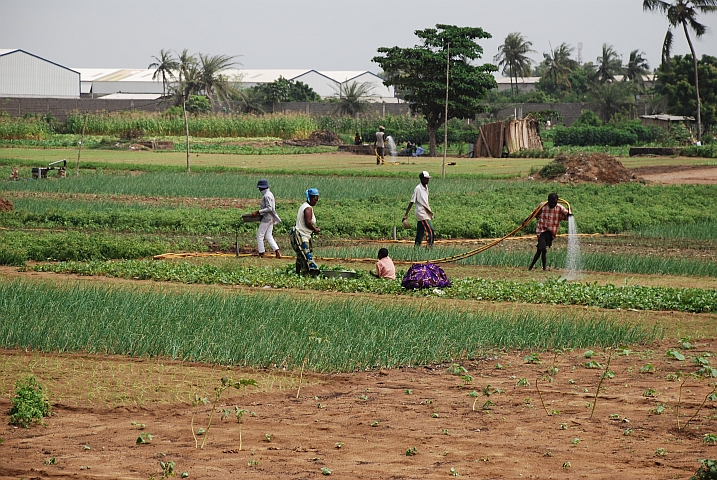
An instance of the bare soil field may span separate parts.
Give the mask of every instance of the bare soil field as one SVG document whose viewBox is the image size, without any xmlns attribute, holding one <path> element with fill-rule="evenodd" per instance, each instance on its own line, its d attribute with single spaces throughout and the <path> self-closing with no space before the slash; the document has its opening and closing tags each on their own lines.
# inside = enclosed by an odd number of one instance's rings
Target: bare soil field
<svg viewBox="0 0 717 480">
<path fill-rule="evenodd" d="M 672 166 L 659 166 L 641 167 L 630 169 L 634 174 L 651 183 L 674 184 L 717 184 L 717 166 L 707 166 L 676 165 Z"/>
<path fill-rule="evenodd" d="M 186 471 L 190 478 L 319 478 L 329 474 L 338 478 L 445 478 L 457 474 L 466 478 L 590 478 L 653 479 L 686 478 L 698 469 L 698 459 L 714 457 L 714 448 L 703 441 L 704 435 L 716 433 L 714 404 L 699 408 L 713 387 L 708 381 L 668 381 L 669 375 L 691 367 L 666 356 L 666 350 L 678 346 L 671 340 L 617 354 L 599 351 L 589 360 L 582 350 L 558 354 L 540 353 L 541 363 L 526 363 L 529 352 L 498 352 L 494 355 L 460 362 L 473 380 L 453 374 L 451 364 L 385 370 L 305 376 L 298 399 L 298 372 L 246 370 L 159 360 L 45 354 L 13 351 L 0 353 L 0 362 L 22 363 L 53 391 L 86 375 L 85 390 L 114 387 L 118 397 L 107 406 L 83 397 L 81 385 L 54 402 L 53 415 L 30 429 L 2 426 L 0 479 L 34 478 L 123 479 L 162 478 L 161 462 L 173 462 L 177 476 Z M 184 390 L 205 389 L 197 394 L 213 398 L 211 388 L 223 377 L 256 379 L 260 386 L 239 394 L 229 391 L 218 401 L 217 410 L 246 409 L 239 442 L 239 429 L 233 415 L 221 421 L 221 412 L 215 415 L 203 448 L 197 448 L 191 430 L 207 424 L 211 406 L 201 404 L 195 415 L 189 398 L 165 399 L 161 393 L 150 393 L 143 404 L 133 404 L 138 394 L 132 385 L 152 386 L 138 377 L 165 376 L 169 368 L 182 375 Z M 584 367 L 591 360 L 607 366 L 615 376 L 603 382 L 596 402 L 595 393 L 604 370 Z M 715 351 L 717 344 L 713 340 L 695 342 L 695 352 Z M 69 367 L 44 376 L 42 366 L 58 361 Z M 138 436 L 149 433 L 153 439 L 137 445 Z M 10 408 L 7 394 L 0 401 L 0 410 Z M 641 374 L 649 363 L 654 369 Z M 546 371 L 557 368 L 551 379 Z"/>
</svg>

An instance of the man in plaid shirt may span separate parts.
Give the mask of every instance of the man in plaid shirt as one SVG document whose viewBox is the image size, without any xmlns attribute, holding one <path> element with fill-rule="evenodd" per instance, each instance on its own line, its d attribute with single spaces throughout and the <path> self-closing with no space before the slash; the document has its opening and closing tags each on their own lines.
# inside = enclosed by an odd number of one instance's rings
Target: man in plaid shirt
<svg viewBox="0 0 717 480">
<path fill-rule="evenodd" d="M 541 258 L 543 270 L 546 270 L 546 258 L 547 248 L 552 246 L 552 240 L 556 237 L 561 221 L 567 220 L 569 215 L 568 210 L 558 203 L 558 197 L 557 193 L 550 193 L 548 197 L 548 202 L 538 207 L 540 210 L 536 217 L 538 220 L 536 231 L 538 238 L 537 250 L 528 270 L 532 270 L 538 259 Z"/>
</svg>

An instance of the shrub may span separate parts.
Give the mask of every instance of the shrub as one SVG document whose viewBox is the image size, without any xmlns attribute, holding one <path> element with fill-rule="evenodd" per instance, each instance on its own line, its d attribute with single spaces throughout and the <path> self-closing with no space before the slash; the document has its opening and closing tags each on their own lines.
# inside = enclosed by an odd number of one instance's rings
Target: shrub
<svg viewBox="0 0 717 480">
<path fill-rule="evenodd" d="M 691 142 L 691 133 L 684 124 L 680 123 L 676 123 L 670 126 L 669 132 L 667 136 L 666 143 L 670 145 L 680 146 L 683 145 L 689 145 Z"/>
<path fill-rule="evenodd" d="M 680 150 L 680 155 L 683 156 L 692 157 L 713 158 L 717 158 L 717 144 L 711 144 L 706 146 L 691 146 Z"/>
<path fill-rule="evenodd" d="M 589 126 L 598 127 L 602 125 L 602 121 L 598 115 L 594 111 L 590 110 L 584 110 L 580 115 L 577 121 L 572 125 L 578 127 Z"/>
<path fill-rule="evenodd" d="M 16 397 L 12 399 L 10 412 L 10 423 L 16 425 L 28 428 L 31 423 L 38 423 L 42 424 L 43 417 L 49 416 L 51 412 L 51 407 L 48 400 L 45 397 L 45 393 L 43 388 L 33 376 L 29 376 L 25 381 L 20 380 L 16 384 Z"/>
<path fill-rule="evenodd" d="M 197 114 L 198 113 L 207 113 L 211 111 L 211 106 L 209 101 L 206 96 L 198 95 L 191 95 L 186 102 L 186 110 L 191 113 Z"/>
<path fill-rule="evenodd" d="M 566 167 L 562 163 L 556 162 L 551 162 L 543 167 L 540 171 L 540 175 L 544 178 L 551 179 L 563 174 L 566 172 Z"/>
<path fill-rule="evenodd" d="M 21 266 L 25 264 L 27 252 L 23 249 L 4 246 L 0 248 L 0 265 L 11 266 Z"/>
<path fill-rule="evenodd" d="M 608 126 L 595 127 L 593 126 L 586 127 L 556 127 L 554 130 L 554 145 L 559 146 L 566 145 L 581 146 L 600 145 L 615 146 L 636 144 L 638 141 L 638 135 L 626 130 Z"/>
</svg>

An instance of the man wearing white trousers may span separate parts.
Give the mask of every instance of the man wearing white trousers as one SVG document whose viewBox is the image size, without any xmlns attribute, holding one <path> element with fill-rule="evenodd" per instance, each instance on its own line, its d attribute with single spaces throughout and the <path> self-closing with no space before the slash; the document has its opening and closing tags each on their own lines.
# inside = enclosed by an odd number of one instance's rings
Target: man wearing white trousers
<svg viewBox="0 0 717 480">
<path fill-rule="evenodd" d="M 254 212 L 253 215 L 261 215 L 262 217 L 258 228 L 257 237 L 257 241 L 259 256 L 263 258 L 265 251 L 264 240 L 266 239 L 270 247 L 275 254 L 276 258 L 281 258 L 281 254 L 278 246 L 273 237 L 273 225 L 282 222 L 276 212 L 274 195 L 269 189 L 269 183 L 265 178 L 258 181 L 257 187 L 262 194 L 262 197 L 259 210 Z"/>
</svg>

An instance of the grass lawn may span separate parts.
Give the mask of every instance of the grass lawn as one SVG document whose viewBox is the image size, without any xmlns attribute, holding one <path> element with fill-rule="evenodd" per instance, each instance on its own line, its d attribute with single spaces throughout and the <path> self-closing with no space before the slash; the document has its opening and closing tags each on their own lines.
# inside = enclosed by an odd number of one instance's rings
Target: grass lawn
<svg viewBox="0 0 717 480">
<path fill-rule="evenodd" d="M 383 166 L 377 165 L 374 156 L 337 153 L 294 155 L 242 155 L 220 154 L 190 154 L 191 168 L 197 170 L 219 168 L 235 169 L 240 171 L 269 173 L 304 172 L 324 174 L 386 176 L 413 176 L 426 169 L 434 176 L 441 176 L 443 157 L 423 157 L 419 158 L 397 157 L 398 161 L 394 165 L 390 162 Z M 181 169 L 186 168 L 186 153 L 171 152 L 97 150 L 83 150 L 81 154 L 81 167 L 105 165 L 109 168 L 135 168 L 163 166 L 174 166 Z M 447 164 L 455 161 L 456 165 L 446 165 L 446 175 L 498 177 L 526 176 L 533 166 L 542 167 L 549 159 L 527 159 L 447 158 Z M 75 170 L 77 159 L 77 151 L 68 149 L 31 149 L 8 148 L 0 150 L 0 164 L 9 165 L 41 166 L 60 159 L 68 159 L 68 171 Z"/>
</svg>

